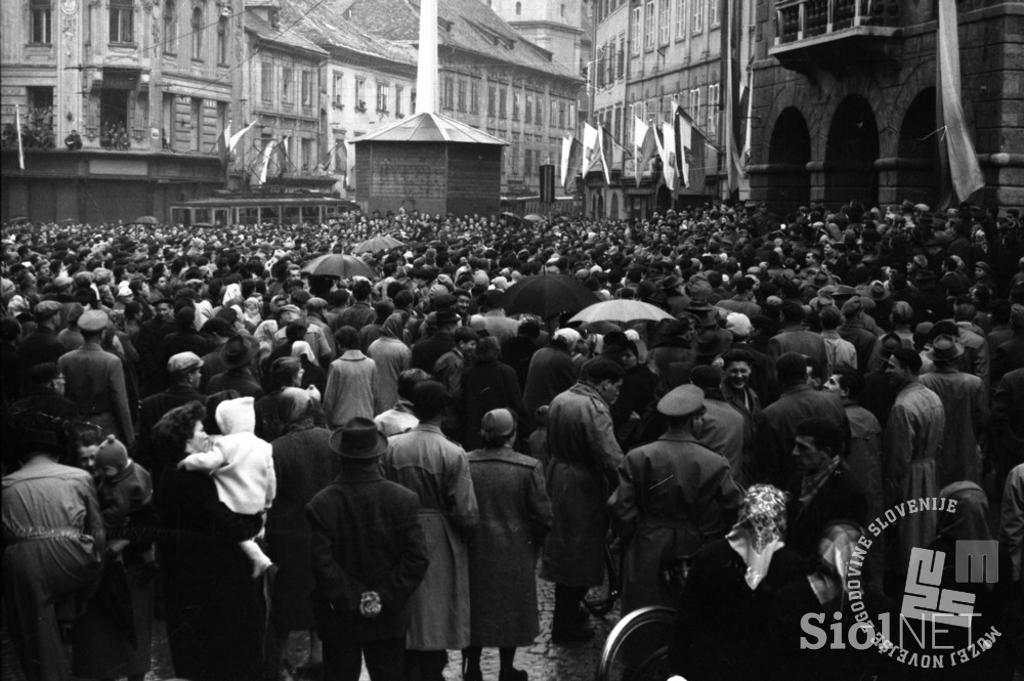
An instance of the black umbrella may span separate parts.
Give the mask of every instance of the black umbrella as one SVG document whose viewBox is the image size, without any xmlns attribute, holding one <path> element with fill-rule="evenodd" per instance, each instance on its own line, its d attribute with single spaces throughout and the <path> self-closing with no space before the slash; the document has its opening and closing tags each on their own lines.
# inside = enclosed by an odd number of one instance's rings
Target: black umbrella
<svg viewBox="0 0 1024 681">
<path fill-rule="evenodd" d="M 350 278 L 354 276 L 363 276 L 371 280 L 376 279 L 376 275 L 371 267 L 363 261 L 355 256 L 344 254 L 327 254 L 315 258 L 304 265 L 300 270 L 311 275 L 345 278 Z"/>
<path fill-rule="evenodd" d="M 598 297 L 573 276 L 543 274 L 522 279 L 507 290 L 502 299 L 503 306 L 507 314 L 511 315 L 528 313 L 537 315 L 546 320 L 564 313 L 573 314 L 594 303 L 599 302 Z"/>
</svg>

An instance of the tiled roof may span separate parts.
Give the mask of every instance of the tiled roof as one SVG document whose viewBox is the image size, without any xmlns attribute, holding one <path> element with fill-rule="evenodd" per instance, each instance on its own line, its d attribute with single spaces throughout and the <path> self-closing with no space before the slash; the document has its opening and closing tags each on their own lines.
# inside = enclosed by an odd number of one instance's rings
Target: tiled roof
<svg viewBox="0 0 1024 681">
<path fill-rule="evenodd" d="M 253 12 L 245 12 L 245 29 L 254 33 L 261 39 L 278 43 L 283 45 L 295 47 L 326 56 L 327 52 L 321 48 L 315 43 L 305 37 L 294 20 L 290 20 L 282 15 L 278 28 L 274 28 Z"/>
<path fill-rule="evenodd" d="M 440 44 L 549 74 L 579 80 L 574 72 L 565 66 L 552 60 L 549 52 L 526 40 L 489 8 L 479 0 L 439 0 L 439 40 Z M 415 42 L 418 38 L 419 4 L 414 0 L 341 0 L 347 4 L 350 19 L 367 33 L 386 40 Z"/>
<path fill-rule="evenodd" d="M 420 113 L 397 122 L 383 129 L 354 140 L 356 144 L 369 141 L 406 142 L 447 142 L 502 145 L 507 145 L 507 142 L 462 122 L 434 113 Z"/>
<path fill-rule="evenodd" d="M 290 24 L 295 22 L 297 30 L 301 31 L 308 39 L 325 48 L 338 47 L 413 67 L 417 62 L 416 49 L 412 44 L 383 39 L 372 35 L 361 29 L 359 25 L 343 17 L 343 7 L 347 7 L 351 0 L 326 0 L 325 2 L 311 4 L 307 9 L 296 3 L 288 3 L 282 13 L 283 20 Z"/>
</svg>

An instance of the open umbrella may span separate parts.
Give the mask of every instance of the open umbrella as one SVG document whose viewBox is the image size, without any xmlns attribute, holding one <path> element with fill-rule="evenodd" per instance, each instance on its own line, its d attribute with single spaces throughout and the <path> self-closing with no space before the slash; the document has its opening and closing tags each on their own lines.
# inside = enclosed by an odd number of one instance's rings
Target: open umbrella
<svg viewBox="0 0 1024 681">
<path fill-rule="evenodd" d="M 351 278 L 355 276 L 362 276 L 372 280 L 376 278 L 376 275 L 370 266 L 360 259 L 354 256 L 345 254 L 327 254 L 316 258 L 304 264 L 300 271 L 313 275 L 346 278 Z"/>
<path fill-rule="evenodd" d="M 148 215 L 144 215 L 136 218 L 133 222 L 133 224 L 150 225 L 157 225 L 161 222 L 154 216 Z"/>
<path fill-rule="evenodd" d="M 523 217 L 523 221 L 524 220 L 531 223 L 536 223 L 544 221 L 546 218 L 542 216 L 535 214 L 528 214 Z"/>
<path fill-rule="evenodd" d="M 574 313 L 598 301 L 597 296 L 572 276 L 543 274 L 524 278 L 509 288 L 502 297 L 502 304 L 507 314 L 511 315 L 528 313 L 537 315 L 546 320 L 564 313 Z"/>
<path fill-rule="evenodd" d="M 596 303 L 582 310 L 573 316 L 569 321 L 586 323 L 601 322 L 611 322 L 626 323 L 645 320 L 658 321 L 665 319 L 675 319 L 672 315 L 658 307 L 635 299 L 613 299 Z"/>
<path fill-rule="evenodd" d="M 375 253 L 389 250 L 393 248 L 400 247 L 404 245 L 401 241 L 389 235 L 378 235 L 357 244 L 353 250 L 354 253 L 362 253 L 366 252 Z"/>
<path fill-rule="evenodd" d="M 9 224 L 15 225 L 27 222 L 31 222 L 30 218 L 23 216 L 17 216 L 13 217 L 8 220 Z"/>
</svg>

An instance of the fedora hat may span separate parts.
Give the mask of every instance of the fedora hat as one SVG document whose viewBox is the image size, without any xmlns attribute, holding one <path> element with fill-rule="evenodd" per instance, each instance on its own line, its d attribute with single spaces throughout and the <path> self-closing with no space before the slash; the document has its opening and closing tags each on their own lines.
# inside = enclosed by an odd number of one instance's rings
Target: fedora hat
<svg viewBox="0 0 1024 681">
<path fill-rule="evenodd" d="M 704 407 L 704 392 L 697 386 L 689 384 L 676 387 L 660 399 L 657 405 L 658 412 L 666 416 L 675 417 L 687 416 L 696 412 Z"/>
<path fill-rule="evenodd" d="M 385 450 L 387 446 L 387 438 L 378 430 L 374 420 L 362 417 L 355 417 L 333 432 L 329 441 L 331 451 L 345 458 L 358 459 L 370 459 L 379 457 Z"/>
<path fill-rule="evenodd" d="M 727 351 L 730 347 L 730 343 L 725 335 L 721 334 L 717 328 L 709 327 L 699 333 L 696 340 L 696 347 L 697 355 L 710 357 L 719 355 Z"/>
<path fill-rule="evenodd" d="M 929 359 L 938 363 L 949 363 L 955 361 L 964 355 L 964 351 L 963 347 L 954 337 L 944 334 L 940 334 L 932 341 L 932 349 L 928 354 Z"/>
<path fill-rule="evenodd" d="M 892 295 L 883 282 L 876 280 L 871 283 L 869 289 L 869 293 L 871 298 L 878 301 L 887 299 Z"/>
<path fill-rule="evenodd" d="M 248 338 L 243 336 L 234 336 L 224 343 L 221 349 L 221 358 L 227 367 L 232 368 L 236 368 L 244 366 L 250 363 L 258 351 L 258 347 L 255 342 Z"/>
</svg>

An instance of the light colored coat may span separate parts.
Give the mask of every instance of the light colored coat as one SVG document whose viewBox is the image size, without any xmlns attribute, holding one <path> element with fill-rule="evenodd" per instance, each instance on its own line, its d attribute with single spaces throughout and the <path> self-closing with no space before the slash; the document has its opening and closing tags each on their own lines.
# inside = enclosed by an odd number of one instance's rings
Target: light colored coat
<svg viewBox="0 0 1024 681">
<path fill-rule="evenodd" d="M 374 361 L 377 372 L 374 387 L 375 416 L 394 407 L 398 401 L 398 379 L 401 372 L 409 368 L 411 359 L 411 349 L 399 339 L 386 336 L 382 336 L 371 343 L 366 354 Z"/>
<path fill-rule="evenodd" d="M 988 399 L 983 380 L 978 376 L 953 369 L 940 369 L 935 372 L 921 375 L 919 381 L 938 395 L 944 407 L 945 423 L 942 448 L 937 461 L 937 484 L 940 489 L 951 483 L 963 480 L 980 483 L 982 475 L 981 457 L 977 435 L 981 434 L 987 426 L 989 419 Z"/>
<path fill-rule="evenodd" d="M 345 352 L 329 366 L 326 388 L 323 401 L 327 422 L 332 429 L 340 427 L 353 418 L 358 417 L 373 419 L 375 412 L 375 403 L 376 363 L 357 349 L 352 349 Z"/>
</svg>

